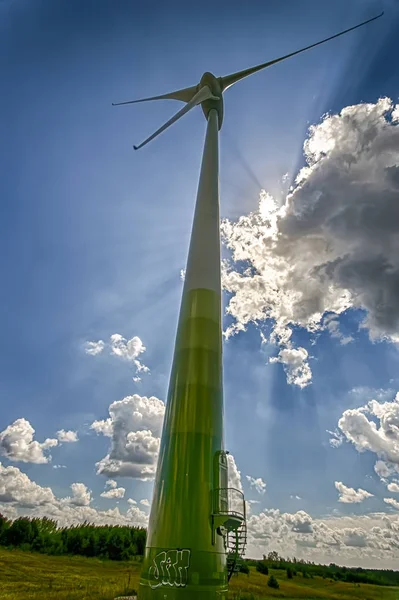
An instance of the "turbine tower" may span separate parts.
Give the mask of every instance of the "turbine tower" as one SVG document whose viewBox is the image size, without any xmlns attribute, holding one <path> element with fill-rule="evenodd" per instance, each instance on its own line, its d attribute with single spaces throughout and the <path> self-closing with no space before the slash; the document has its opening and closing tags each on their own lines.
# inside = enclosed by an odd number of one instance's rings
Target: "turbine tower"
<svg viewBox="0 0 399 600">
<path fill-rule="evenodd" d="M 151 98 L 118 103 L 117 105 L 165 99 L 179 100 L 186 104 L 180 111 L 135 149 L 141 148 L 196 106 L 201 105 L 207 122 L 205 142 L 178 326 L 158 462 L 139 593 L 140 600 L 226 600 L 228 579 L 236 569 L 246 543 L 245 504 L 242 492 L 228 487 L 228 462 L 223 443 L 222 320 L 221 307 L 220 236 L 219 224 L 218 133 L 223 123 L 223 93 L 234 84 L 252 74 L 356 29 L 380 17 L 382 13 L 375 17 L 311 45 L 276 59 L 239 72 L 218 78 L 208 72 L 203 75 L 198 85 Z"/>
</svg>

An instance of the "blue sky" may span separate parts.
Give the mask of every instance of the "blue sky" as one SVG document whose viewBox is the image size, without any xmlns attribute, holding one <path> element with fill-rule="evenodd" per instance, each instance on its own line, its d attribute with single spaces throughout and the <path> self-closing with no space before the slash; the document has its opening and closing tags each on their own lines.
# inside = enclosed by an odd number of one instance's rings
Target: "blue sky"
<svg viewBox="0 0 399 600">
<path fill-rule="evenodd" d="M 379 2 L 224 2 L 195 5 L 98 1 L 1 0 L 0 5 L 0 39 L 4 88 L 1 100 L 1 261 L 3 333 L 0 348 L 0 429 L 3 433 L 3 468 L 16 467 L 41 488 L 50 487 L 57 499 L 70 498 L 57 506 L 57 515 L 69 509 L 68 518 L 80 518 L 70 507 L 93 511 L 103 519 L 119 517 L 103 512 L 116 507 L 115 501 L 101 496 L 107 478 L 96 473 L 96 465 L 107 453 L 111 442 L 90 425 L 107 418 L 110 404 L 133 394 L 165 400 L 187 250 L 205 128 L 202 111 L 193 112 L 137 154 L 131 149 L 177 110 L 172 101 L 113 108 L 112 102 L 153 95 L 196 84 L 204 71 L 227 74 L 300 48 L 380 12 Z M 399 50 L 399 3 L 389 0 L 384 18 L 353 33 L 256 75 L 225 93 L 225 122 L 221 134 L 221 213 L 242 236 L 238 218 L 257 214 L 261 189 L 274 196 L 276 210 L 285 209 L 290 185 L 294 185 L 294 203 L 277 220 L 286 244 L 274 246 L 262 261 L 250 254 L 235 263 L 237 243 L 231 233 L 223 255 L 230 260 L 229 272 L 240 273 L 250 265 L 267 280 L 273 251 L 292 266 L 297 252 L 300 273 L 314 273 L 306 256 L 318 253 L 302 240 L 314 239 L 313 221 L 294 222 L 298 213 L 316 198 L 310 210 L 315 215 L 321 191 L 339 200 L 342 211 L 318 227 L 331 237 L 333 247 L 359 250 L 368 234 L 376 259 L 383 255 L 394 271 L 384 296 L 384 282 L 367 287 L 368 277 L 348 267 L 328 281 L 337 294 L 346 289 L 351 296 L 346 309 L 337 309 L 328 287 L 315 294 L 326 310 L 312 331 L 310 313 L 296 307 L 291 322 L 275 307 L 274 319 L 242 319 L 240 291 L 230 286 L 224 301 L 237 297 L 238 308 L 226 317 L 225 327 L 240 322 L 245 330 L 227 339 L 224 350 L 225 378 L 226 441 L 238 467 L 247 498 L 261 503 L 252 505 L 253 554 L 275 547 L 266 529 L 271 509 L 279 509 L 282 521 L 314 519 L 313 536 L 323 518 L 340 532 L 342 562 L 367 564 L 377 558 L 389 565 L 397 559 L 393 549 L 373 546 L 370 526 L 385 515 L 399 525 L 387 486 L 395 482 L 396 449 L 361 443 L 344 419 L 337 448 L 328 441 L 346 411 L 351 410 L 382 427 L 383 412 L 358 411 L 374 398 L 386 413 L 396 414 L 395 394 L 399 391 L 397 341 L 399 321 L 382 315 L 385 300 L 375 301 L 375 289 L 392 303 L 399 271 L 395 254 L 394 230 L 358 218 L 352 232 L 337 224 L 362 174 L 370 173 L 368 151 L 385 157 L 370 186 L 378 193 L 367 199 L 367 211 L 381 204 L 380 212 L 392 226 L 399 202 L 397 187 L 384 205 L 387 187 L 378 174 L 399 165 L 394 107 L 399 95 L 396 58 Z M 347 133 L 328 119 L 323 140 L 314 138 L 327 160 L 302 184 L 294 181 L 306 161 L 302 150 L 310 125 L 320 123 L 324 113 L 338 114 L 347 106 L 376 103 L 384 96 L 393 100 L 391 108 L 379 109 L 378 117 L 363 116 Z M 383 131 L 377 145 L 363 154 L 356 144 L 345 150 L 360 168 L 355 180 L 346 179 L 335 189 L 334 153 L 329 153 L 328 139 L 350 139 L 365 124 Z M 21 441 L 55 439 L 59 430 L 75 431 L 79 441 L 59 443 L 40 452 L 49 462 L 34 462 L 26 449 L 15 452 Z M 126 492 L 117 505 L 122 515 L 130 508 L 127 499 L 151 499 L 152 481 L 115 476 Z M 127 340 L 137 337 L 147 349 L 133 357 L 125 345 L 117 357 L 108 339 L 117 332 Z M 301 351 L 300 368 L 307 364 L 312 371 L 304 385 L 287 381 L 297 352 Z M 340 502 L 336 482 L 371 493 L 374 497 Z M 27 511 L 17 497 L 5 494 L 1 510 L 15 514 Z M 92 491 L 90 501 L 72 499 L 70 486 L 79 481 Z M 255 297 L 248 277 L 246 299 L 271 308 L 269 293 Z M 366 543 L 360 547 L 346 543 L 353 528 L 362 529 Z M 22 431 L 6 430 L 18 419 L 25 419 L 35 430 L 34 435 Z M 87 353 L 87 342 L 103 340 L 106 348 L 94 356 Z M 312 559 L 331 556 L 315 537 Z M 151 370 L 136 382 L 135 356 Z M 284 283 L 284 301 L 304 291 L 289 284 Z M 289 531 L 283 553 L 302 545 Z M 144 523 L 148 508 L 140 505 L 130 517 Z M 266 493 L 259 493 L 246 476 L 266 482 Z M 379 459 L 393 472 L 386 476 L 373 470 Z M 340 333 L 322 319 L 333 313 Z M 48 505 L 40 503 L 31 510 L 49 511 Z M 245 233 L 251 241 L 253 218 Z M 293 330 L 288 342 L 280 332 Z M 389 128 L 381 125 L 388 112 Z M 365 317 L 372 324 L 360 326 Z"/>
</svg>

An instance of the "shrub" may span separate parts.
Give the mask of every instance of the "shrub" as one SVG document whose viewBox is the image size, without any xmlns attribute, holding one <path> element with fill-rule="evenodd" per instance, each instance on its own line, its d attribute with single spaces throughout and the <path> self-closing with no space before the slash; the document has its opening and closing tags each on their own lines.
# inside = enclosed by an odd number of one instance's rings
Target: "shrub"
<svg viewBox="0 0 399 600">
<path fill-rule="evenodd" d="M 292 579 L 293 577 L 293 571 L 288 566 L 286 573 L 287 571 L 287 579 Z"/>
<path fill-rule="evenodd" d="M 248 564 L 245 562 L 243 562 L 240 566 L 240 572 L 249 575 L 250 571 Z"/>
<path fill-rule="evenodd" d="M 277 589 L 280 587 L 278 582 L 274 575 L 271 575 L 268 580 L 267 584 L 270 588 Z"/>
</svg>

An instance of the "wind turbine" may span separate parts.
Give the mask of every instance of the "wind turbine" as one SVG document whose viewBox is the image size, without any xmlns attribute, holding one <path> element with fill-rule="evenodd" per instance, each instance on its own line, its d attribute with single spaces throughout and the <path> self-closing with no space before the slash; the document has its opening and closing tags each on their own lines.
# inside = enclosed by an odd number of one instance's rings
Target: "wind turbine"
<svg viewBox="0 0 399 600">
<path fill-rule="evenodd" d="M 381 17 L 382 13 L 355 26 L 294 52 L 251 68 L 218 78 L 208 72 L 204 73 L 198 85 L 154 97 L 118 103 L 122 105 L 155 100 L 172 99 L 184 102 L 185 106 L 153 134 L 138 146 L 133 146 L 136 150 L 144 146 L 197 105 L 201 105 L 207 122 L 206 134 L 194 217 L 167 401 L 139 592 L 140 600 L 226 600 L 228 580 L 244 550 L 246 541 L 245 502 L 241 491 L 228 487 L 227 454 L 224 450 L 223 436 L 222 336 L 218 166 L 218 133 L 223 123 L 223 93 L 234 84 L 248 76 L 365 25 Z"/>
</svg>

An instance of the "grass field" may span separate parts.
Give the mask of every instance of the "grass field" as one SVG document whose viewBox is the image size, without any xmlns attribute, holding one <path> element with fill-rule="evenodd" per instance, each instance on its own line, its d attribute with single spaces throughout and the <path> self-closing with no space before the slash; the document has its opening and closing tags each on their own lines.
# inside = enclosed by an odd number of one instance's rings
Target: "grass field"
<svg viewBox="0 0 399 600">
<path fill-rule="evenodd" d="M 0 549 L 0 600 L 111 600 L 119 595 L 128 595 L 138 588 L 141 563 L 103 561 L 78 557 L 55 557 L 14 550 Z M 383 587 L 363 584 L 359 585 L 332 581 L 316 577 L 312 579 L 304 579 L 300 576 L 288 581 L 284 571 L 271 571 L 280 582 L 280 590 L 272 590 L 266 586 L 267 578 L 252 569 L 249 576 L 241 574 L 231 579 L 229 596 L 231 600 L 253 600 L 267 598 L 279 598 L 309 600 L 399 600 L 399 588 Z"/>
</svg>

